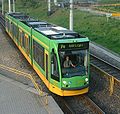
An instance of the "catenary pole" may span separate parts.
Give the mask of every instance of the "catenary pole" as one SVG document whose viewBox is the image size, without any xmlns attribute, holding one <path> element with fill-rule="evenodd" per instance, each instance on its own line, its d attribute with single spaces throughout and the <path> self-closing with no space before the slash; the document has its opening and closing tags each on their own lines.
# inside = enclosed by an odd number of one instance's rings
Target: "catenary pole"
<svg viewBox="0 0 120 114">
<path fill-rule="evenodd" d="M 13 0 L 13 12 L 15 12 L 15 0 Z"/>
<path fill-rule="evenodd" d="M 8 1 L 9 3 L 9 14 L 11 11 L 11 1 L 10 0 Z"/>
<path fill-rule="evenodd" d="M 48 15 L 52 14 L 51 13 L 51 0 L 48 0 Z"/>
<path fill-rule="evenodd" d="M 70 11 L 69 24 L 69 28 L 72 32 L 73 30 L 73 0 L 70 0 Z"/>
<path fill-rule="evenodd" d="M 57 0 L 54 0 L 54 3 L 57 7 Z"/>
<path fill-rule="evenodd" d="M 4 16 L 4 0 L 2 0 L 2 13 Z"/>
</svg>

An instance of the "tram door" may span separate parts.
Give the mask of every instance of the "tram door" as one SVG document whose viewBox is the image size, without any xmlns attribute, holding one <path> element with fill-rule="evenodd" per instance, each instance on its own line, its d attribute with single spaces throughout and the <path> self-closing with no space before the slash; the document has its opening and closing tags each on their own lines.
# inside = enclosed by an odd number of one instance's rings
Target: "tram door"
<svg viewBox="0 0 120 114">
<path fill-rule="evenodd" d="M 25 39 L 26 45 L 26 52 L 29 57 L 29 37 L 26 33 L 25 35 Z"/>
<path fill-rule="evenodd" d="M 45 50 L 45 68 L 46 78 L 48 81 L 48 51 Z"/>
</svg>

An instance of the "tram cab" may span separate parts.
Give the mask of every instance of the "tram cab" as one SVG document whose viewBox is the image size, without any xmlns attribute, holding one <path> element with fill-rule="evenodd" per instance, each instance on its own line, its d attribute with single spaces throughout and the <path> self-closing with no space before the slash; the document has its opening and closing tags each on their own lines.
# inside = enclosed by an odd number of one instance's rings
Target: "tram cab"
<svg viewBox="0 0 120 114">
<path fill-rule="evenodd" d="M 52 84 L 57 86 L 60 89 L 53 89 L 53 93 L 54 92 L 59 95 L 64 96 L 70 96 L 82 94 L 88 92 L 89 84 L 89 41 L 86 37 L 86 41 L 82 42 L 78 42 L 80 40 L 76 40 L 78 41 L 73 43 L 70 42 L 69 44 L 68 42 L 64 43 L 58 43 L 56 47 L 56 45 L 52 45 L 55 46 L 51 51 L 51 82 Z M 59 48 L 56 48 L 57 47 Z"/>
</svg>

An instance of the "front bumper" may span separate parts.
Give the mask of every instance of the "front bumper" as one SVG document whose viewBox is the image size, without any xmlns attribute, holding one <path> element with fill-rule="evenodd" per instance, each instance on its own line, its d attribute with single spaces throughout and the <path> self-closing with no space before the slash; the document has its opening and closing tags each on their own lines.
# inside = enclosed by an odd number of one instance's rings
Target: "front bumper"
<svg viewBox="0 0 120 114">
<path fill-rule="evenodd" d="M 78 87 L 70 87 L 72 88 L 68 87 L 69 88 L 65 87 L 63 87 L 60 89 L 65 90 L 81 90 L 86 88 L 89 87 L 89 84 L 86 84 L 86 85 Z"/>
</svg>

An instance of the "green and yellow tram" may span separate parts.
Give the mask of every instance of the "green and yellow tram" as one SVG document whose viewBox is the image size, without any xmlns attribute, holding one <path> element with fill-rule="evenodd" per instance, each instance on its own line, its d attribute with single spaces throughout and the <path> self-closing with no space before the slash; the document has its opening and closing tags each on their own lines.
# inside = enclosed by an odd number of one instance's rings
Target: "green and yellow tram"
<svg viewBox="0 0 120 114">
<path fill-rule="evenodd" d="M 82 94 L 88 92 L 89 86 L 89 39 L 86 37 L 84 37 L 77 33 L 73 31 L 71 31 L 65 28 L 51 24 L 48 23 L 43 21 L 37 21 L 34 19 L 22 13 L 9 13 L 5 15 L 6 21 L 6 31 L 15 43 L 25 57 L 34 69 L 50 91 L 58 95 L 63 96 L 70 96 Z"/>
</svg>

